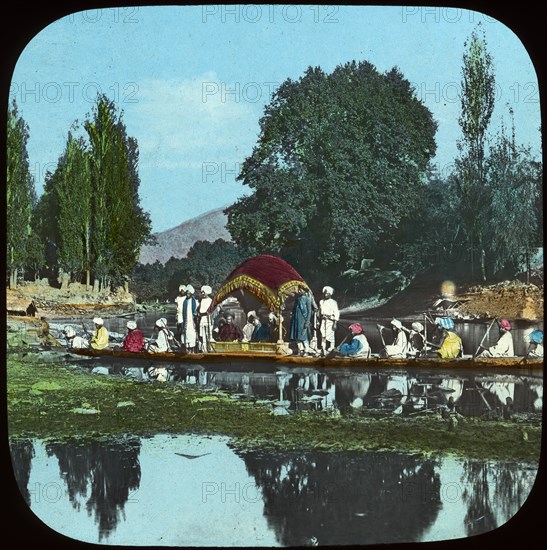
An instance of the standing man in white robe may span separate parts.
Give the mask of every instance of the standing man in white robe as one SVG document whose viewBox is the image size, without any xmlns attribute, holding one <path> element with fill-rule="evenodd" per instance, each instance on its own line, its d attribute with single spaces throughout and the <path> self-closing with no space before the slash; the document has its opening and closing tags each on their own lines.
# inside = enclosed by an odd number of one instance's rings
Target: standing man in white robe
<svg viewBox="0 0 547 550">
<path fill-rule="evenodd" d="M 333 292 L 333 288 L 329 286 L 325 286 L 323 289 L 323 294 L 324 298 L 319 302 L 319 314 L 321 341 L 321 355 L 325 356 L 327 352 L 327 349 L 334 349 L 335 345 L 335 336 L 336 324 L 340 316 L 338 305 L 336 301 L 332 298 Z"/>
<path fill-rule="evenodd" d="M 212 324 L 211 315 L 209 310 L 212 304 L 213 300 L 211 296 L 212 292 L 212 288 L 208 285 L 201 286 L 201 298 L 198 309 L 199 329 L 199 339 L 201 351 L 205 353 L 209 351 L 209 343 L 212 339 Z"/>
<path fill-rule="evenodd" d="M 186 285 L 179 285 L 179 293 L 175 299 L 177 310 L 177 337 L 182 344 L 182 305 L 186 297 Z"/>
<path fill-rule="evenodd" d="M 196 324 L 195 324 L 197 312 L 197 301 L 194 296 L 195 291 L 192 285 L 186 285 L 186 296 L 182 303 L 182 343 L 185 347 L 187 352 L 191 353 L 195 351 L 197 340 Z"/>
</svg>

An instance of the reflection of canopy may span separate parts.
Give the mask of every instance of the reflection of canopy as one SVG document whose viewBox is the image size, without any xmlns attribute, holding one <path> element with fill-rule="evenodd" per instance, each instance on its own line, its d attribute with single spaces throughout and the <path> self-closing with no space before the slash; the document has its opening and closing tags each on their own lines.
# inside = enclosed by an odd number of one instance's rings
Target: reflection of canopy
<svg viewBox="0 0 547 550">
<path fill-rule="evenodd" d="M 216 294 L 211 307 L 214 308 L 230 294 L 239 289 L 246 290 L 264 302 L 271 311 L 278 311 L 286 297 L 298 289 L 311 290 L 296 270 L 284 260 L 270 255 L 259 255 L 245 261 L 231 273 Z"/>
</svg>

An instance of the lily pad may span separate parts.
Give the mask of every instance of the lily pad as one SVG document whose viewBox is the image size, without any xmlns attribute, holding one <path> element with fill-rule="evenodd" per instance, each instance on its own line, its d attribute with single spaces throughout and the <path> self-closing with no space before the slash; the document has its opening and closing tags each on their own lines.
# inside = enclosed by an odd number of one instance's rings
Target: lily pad
<svg viewBox="0 0 547 550">
<path fill-rule="evenodd" d="M 70 411 L 76 414 L 91 414 L 91 415 L 95 414 L 99 414 L 100 411 L 96 409 L 92 408 L 88 408 L 78 407 L 79 408 L 75 408 Z"/>
<path fill-rule="evenodd" d="M 43 391 L 48 391 L 59 390 L 63 387 L 57 383 L 53 382 L 45 381 L 41 381 L 32 385 L 31 390 L 31 394 L 33 390 L 37 394 Z"/>
<path fill-rule="evenodd" d="M 116 406 L 119 408 L 133 406 L 135 406 L 135 403 L 132 401 L 121 401 L 123 402 L 118 402 Z"/>
<path fill-rule="evenodd" d="M 197 403 L 201 403 L 209 401 L 218 401 L 219 399 L 219 397 L 214 396 L 210 395 L 212 396 L 205 396 L 193 399 L 192 400 L 192 404 Z"/>
</svg>

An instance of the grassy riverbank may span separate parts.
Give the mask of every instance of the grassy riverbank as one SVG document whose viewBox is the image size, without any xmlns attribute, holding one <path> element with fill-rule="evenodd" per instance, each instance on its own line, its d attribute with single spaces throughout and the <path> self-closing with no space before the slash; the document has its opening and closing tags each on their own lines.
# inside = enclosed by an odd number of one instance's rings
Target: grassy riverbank
<svg viewBox="0 0 547 550">
<path fill-rule="evenodd" d="M 496 459 L 539 462 L 541 427 L 539 423 L 462 418 L 451 431 L 447 421 L 439 416 L 405 418 L 393 417 L 379 419 L 367 416 L 365 411 L 348 416 L 335 416 L 323 411 L 306 412 L 285 416 L 272 416 L 270 405 L 236 400 L 223 392 L 201 392 L 197 388 L 167 383 L 136 382 L 122 377 L 91 375 L 87 369 L 40 362 L 38 357 L 31 359 L 32 354 L 9 357 L 7 367 L 8 397 L 8 425 L 11 438 L 37 437 L 57 440 L 111 436 L 126 434 L 149 435 L 160 433 L 205 433 L 232 436 L 235 446 L 243 448 L 263 448 L 283 450 L 313 450 L 330 451 L 353 450 L 392 450 L 430 454 L 452 454 L 469 458 Z"/>
</svg>

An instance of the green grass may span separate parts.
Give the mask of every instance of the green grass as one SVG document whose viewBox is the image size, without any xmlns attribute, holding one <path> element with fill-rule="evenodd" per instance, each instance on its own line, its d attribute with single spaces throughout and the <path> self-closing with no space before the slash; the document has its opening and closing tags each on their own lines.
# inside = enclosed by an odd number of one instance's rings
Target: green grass
<svg viewBox="0 0 547 550">
<path fill-rule="evenodd" d="M 9 436 L 14 439 L 32 437 L 56 440 L 79 439 L 128 434 L 144 435 L 193 433 L 227 435 L 231 437 L 235 446 L 241 448 L 263 448 L 279 450 L 308 450 L 331 451 L 358 450 L 390 450 L 428 455 L 452 455 L 481 459 L 514 460 L 535 463 L 539 462 L 541 425 L 537 423 L 475 418 L 461 419 L 454 431 L 449 431 L 447 421 L 438 415 L 374 418 L 363 410 L 349 415 L 332 415 L 325 411 L 308 411 L 286 416 L 273 416 L 269 405 L 235 400 L 223 392 L 201 392 L 196 388 L 168 383 L 137 382 L 121 377 L 93 375 L 83 368 L 31 361 L 29 357 L 8 357 L 7 370 Z"/>
</svg>

